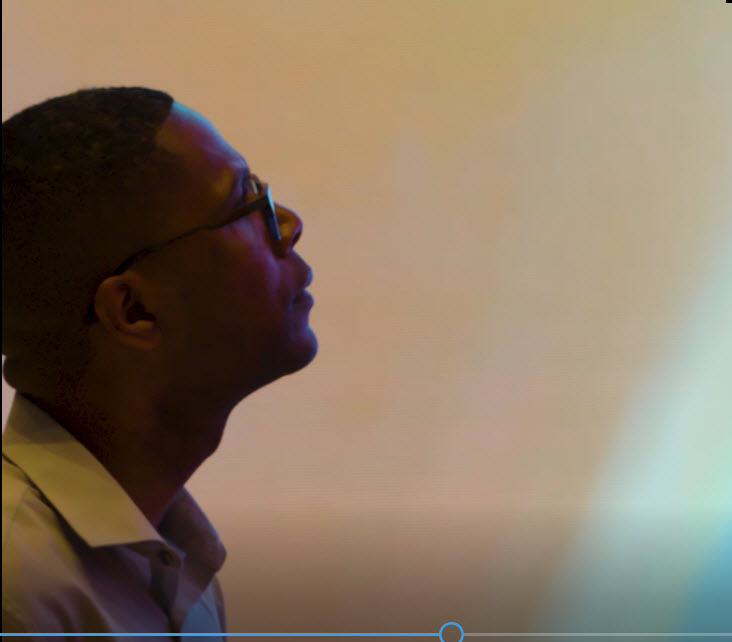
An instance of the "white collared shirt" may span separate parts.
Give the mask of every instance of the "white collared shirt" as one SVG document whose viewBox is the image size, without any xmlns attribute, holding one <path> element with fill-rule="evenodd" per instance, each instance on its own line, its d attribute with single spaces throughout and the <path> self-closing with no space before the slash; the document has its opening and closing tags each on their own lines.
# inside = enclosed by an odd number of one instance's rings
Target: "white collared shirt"
<svg viewBox="0 0 732 642">
<path fill-rule="evenodd" d="M 217 534 L 190 494 L 183 488 L 166 513 L 157 531 L 106 468 L 77 440 L 45 412 L 21 394 L 15 394 L 2 439 L 2 604 L 3 632 L 174 633 L 181 632 L 222 633 L 225 629 L 222 594 L 215 573 L 221 568 L 226 554 Z"/>
</svg>

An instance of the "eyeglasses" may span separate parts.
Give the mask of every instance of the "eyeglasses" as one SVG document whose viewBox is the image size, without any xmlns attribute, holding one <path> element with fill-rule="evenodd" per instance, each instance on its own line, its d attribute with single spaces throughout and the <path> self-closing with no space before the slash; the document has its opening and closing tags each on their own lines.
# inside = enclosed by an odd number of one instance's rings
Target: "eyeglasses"
<svg viewBox="0 0 732 642">
<path fill-rule="evenodd" d="M 243 205 L 236 208 L 226 220 L 213 224 L 201 225 L 186 231 L 170 239 L 142 249 L 134 253 L 127 258 L 113 271 L 111 275 L 118 275 L 124 272 L 133 264 L 144 257 L 165 247 L 181 239 L 203 230 L 211 230 L 223 227 L 240 218 L 255 211 L 260 211 L 263 215 L 266 226 L 273 241 L 280 241 L 282 237 L 279 230 L 274 203 L 271 196 L 269 185 L 261 182 L 256 175 L 250 174 L 246 180 L 245 189 L 248 196 L 254 196 Z"/>
<path fill-rule="evenodd" d="M 150 254 L 158 251 L 177 241 L 203 230 L 214 230 L 225 226 L 253 212 L 258 211 L 262 213 L 269 235 L 274 242 L 278 242 L 282 239 L 279 229 L 274 203 L 271 196 L 269 185 L 260 181 L 256 175 L 250 173 L 245 182 L 245 192 L 247 200 L 242 206 L 236 207 L 226 219 L 214 224 L 201 225 L 188 230 L 170 239 L 144 248 L 128 256 L 115 270 L 111 272 L 111 276 L 122 274 L 133 264 Z M 92 323 L 97 317 L 92 303 L 85 316 L 85 320 Z"/>
</svg>

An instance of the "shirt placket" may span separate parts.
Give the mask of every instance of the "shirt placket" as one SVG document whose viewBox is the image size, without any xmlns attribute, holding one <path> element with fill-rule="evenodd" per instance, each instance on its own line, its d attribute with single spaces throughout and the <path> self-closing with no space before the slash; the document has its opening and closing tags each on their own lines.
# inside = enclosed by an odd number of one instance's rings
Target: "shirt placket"
<svg viewBox="0 0 732 642">
<path fill-rule="evenodd" d="M 150 557 L 150 569 L 151 573 L 150 592 L 155 601 L 166 614 L 170 622 L 172 631 L 177 632 L 181 629 L 174 624 L 173 609 L 179 584 L 180 577 L 181 560 L 177 554 L 166 548 L 162 548 Z"/>
</svg>

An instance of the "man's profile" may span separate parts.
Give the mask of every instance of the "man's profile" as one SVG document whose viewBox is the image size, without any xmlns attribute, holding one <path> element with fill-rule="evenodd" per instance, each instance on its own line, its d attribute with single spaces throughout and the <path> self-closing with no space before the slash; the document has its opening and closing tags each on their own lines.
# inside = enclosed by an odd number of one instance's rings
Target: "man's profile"
<svg viewBox="0 0 732 642">
<path fill-rule="evenodd" d="M 199 465 L 217 449 L 231 409 L 251 392 L 310 363 L 318 347 L 309 323 L 311 270 L 293 249 L 302 231 L 302 221 L 293 211 L 272 202 L 268 188 L 205 118 L 159 91 L 136 87 L 85 89 L 25 109 L 2 124 L 2 240 L 2 344 L 5 379 L 17 390 L 3 436 L 2 614 L 4 632 L 225 632 L 223 603 L 216 575 L 226 556 L 218 535 L 183 486 Z"/>
</svg>

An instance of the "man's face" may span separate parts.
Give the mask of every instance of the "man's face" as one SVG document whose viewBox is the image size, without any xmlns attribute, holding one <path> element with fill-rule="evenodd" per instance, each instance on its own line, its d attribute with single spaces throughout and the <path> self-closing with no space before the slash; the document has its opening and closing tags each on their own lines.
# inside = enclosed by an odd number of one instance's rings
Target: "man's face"
<svg viewBox="0 0 732 642">
<path fill-rule="evenodd" d="M 302 231 L 302 220 L 292 211 L 277 204 L 276 209 L 282 241 L 273 241 L 260 212 L 253 212 L 217 229 L 199 231 L 172 244 L 144 263 L 159 286 L 159 301 L 165 302 L 160 317 L 164 353 L 178 377 L 195 380 L 235 400 L 283 375 L 300 369 L 312 360 L 317 350 L 317 341 L 307 322 L 313 299 L 304 290 L 311 278 L 310 268 L 293 249 Z M 158 131 L 156 143 L 180 157 L 188 169 L 189 181 L 166 188 L 170 209 L 166 208 L 165 227 L 160 238 L 172 237 L 196 226 L 224 221 L 245 195 L 245 178 L 250 172 L 245 160 L 224 140 L 207 120 L 184 106 L 174 103 L 171 113 Z"/>
</svg>

